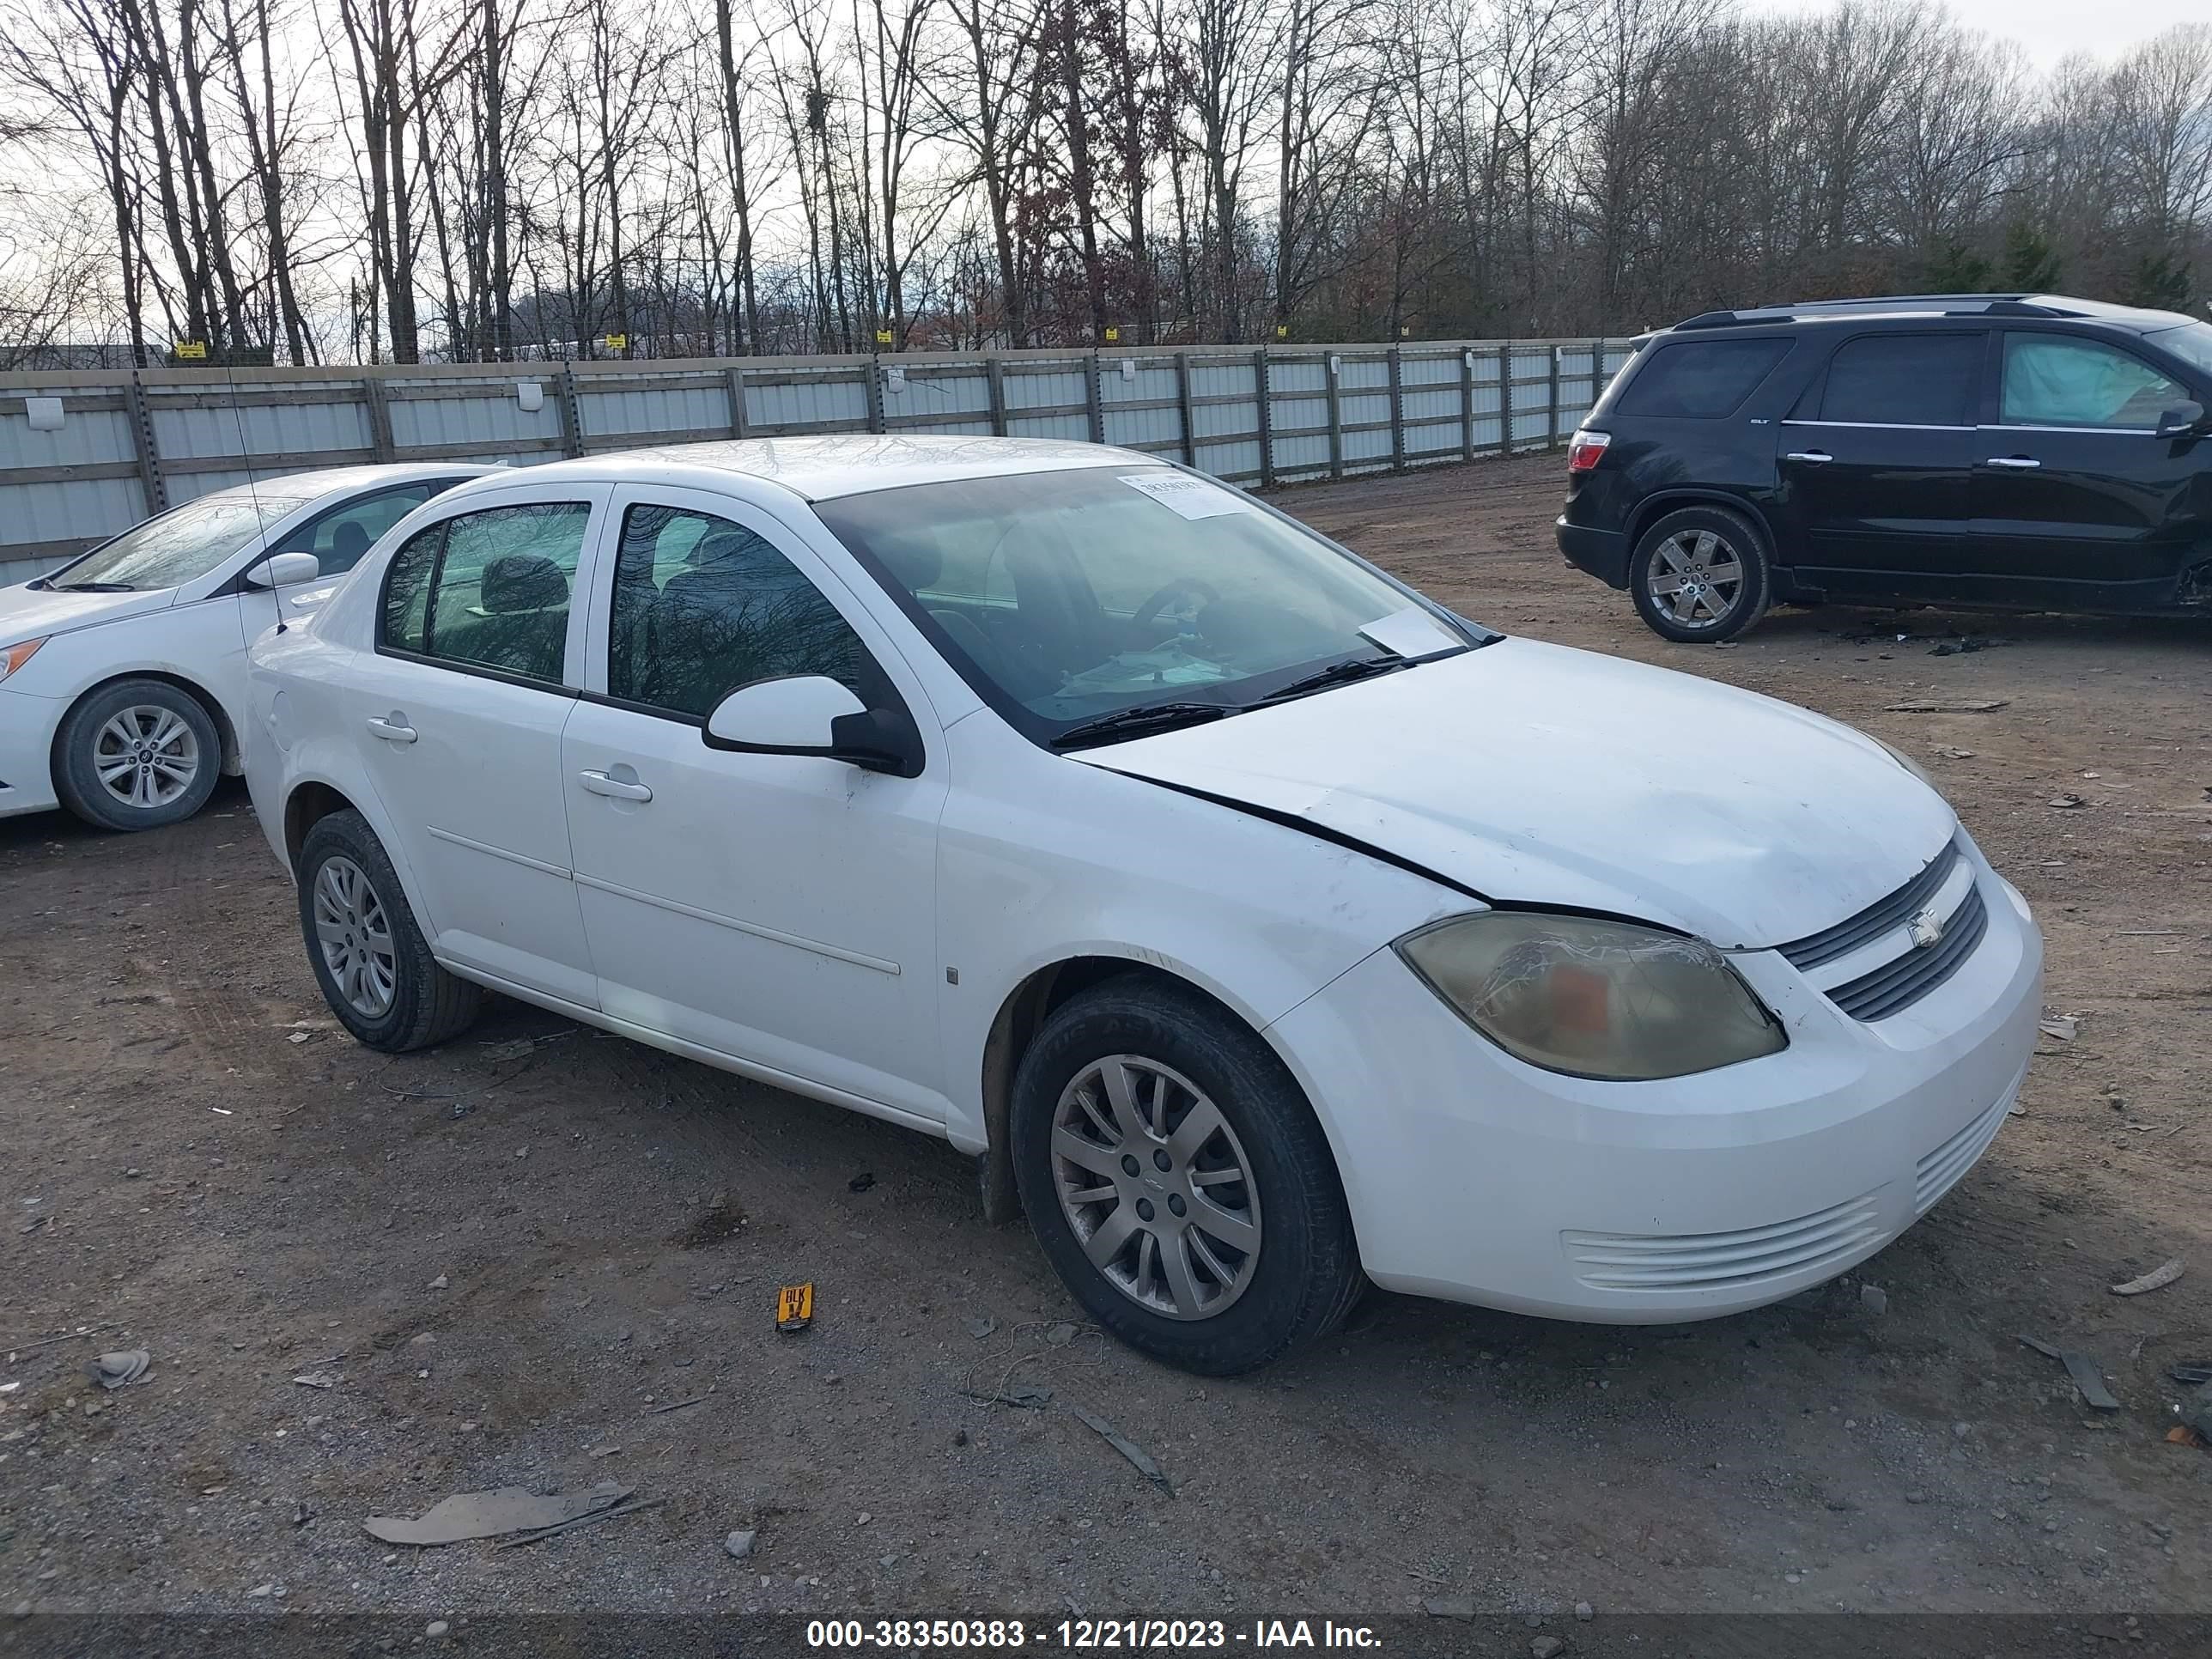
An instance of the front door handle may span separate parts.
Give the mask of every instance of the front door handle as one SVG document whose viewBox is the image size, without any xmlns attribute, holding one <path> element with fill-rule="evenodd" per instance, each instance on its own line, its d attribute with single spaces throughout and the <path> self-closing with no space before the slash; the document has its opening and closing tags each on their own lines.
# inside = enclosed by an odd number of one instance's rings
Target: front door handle
<svg viewBox="0 0 2212 1659">
<path fill-rule="evenodd" d="M 2016 455 L 2013 456 L 1990 458 L 1984 464 L 1990 466 L 2014 470 L 2031 470 L 2039 468 L 2040 461 L 2033 459 Z"/>
<path fill-rule="evenodd" d="M 1832 455 L 1827 452 L 1819 451 L 1786 453 L 1783 458 L 1786 460 L 1817 465 L 1826 464 L 1832 460 Z"/>
<path fill-rule="evenodd" d="M 579 772 L 578 776 L 586 789 L 592 793 L 619 799 L 648 803 L 654 797 L 652 789 L 641 782 L 630 781 L 613 777 L 605 771 L 587 769 Z"/>
<path fill-rule="evenodd" d="M 418 733 L 407 721 L 404 714 L 394 710 L 390 716 L 369 716 L 365 723 L 373 735 L 395 744 L 410 744 L 417 740 Z"/>
</svg>

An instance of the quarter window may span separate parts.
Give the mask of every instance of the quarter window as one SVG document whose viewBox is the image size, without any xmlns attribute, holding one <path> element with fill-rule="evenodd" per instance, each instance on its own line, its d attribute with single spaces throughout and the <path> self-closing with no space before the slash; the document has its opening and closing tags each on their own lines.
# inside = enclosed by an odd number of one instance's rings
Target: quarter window
<svg viewBox="0 0 2212 1659">
<path fill-rule="evenodd" d="M 1838 349 L 1829 366 L 1820 410 L 1821 421 L 1853 424 L 1951 426 L 1972 425 L 1978 404 L 1986 337 L 1983 333 L 1932 334 L 1915 332 L 1864 337 L 1848 341 Z"/>
<path fill-rule="evenodd" d="M 2000 420 L 2008 425 L 2071 426 L 2153 430 L 2164 410 L 2190 399 L 2187 389 L 2131 355 L 2094 341 L 2022 331 L 2006 334 Z"/>
<path fill-rule="evenodd" d="M 796 675 L 825 675 L 860 691 L 866 651 L 849 625 L 803 573 L 759 534 L 726 519 L 671 507 L 639 504 L 628 509 L 617 555 L 610 621 L 608 691 L 615 698 L 702 720 L 729 691 L 761 679 Z"/>
<path fill-rule="evenodd" d="M 395 554 L 386 581 L 380 641 L 388 648 L 556 684 L 562 684 L 571 596 L 591 513 L 588 503 L 532 503 L 461 515 L 416 534 Z"/>
<path fill-rule="evenodd" d="M 1779 362 L 1793 342 L 1787 337 L 1684 342 L 1661 346 L 1624 389 L 1615 411 L 1626 416 L 1717 419 L 1733 415 Z"/>
</svg>

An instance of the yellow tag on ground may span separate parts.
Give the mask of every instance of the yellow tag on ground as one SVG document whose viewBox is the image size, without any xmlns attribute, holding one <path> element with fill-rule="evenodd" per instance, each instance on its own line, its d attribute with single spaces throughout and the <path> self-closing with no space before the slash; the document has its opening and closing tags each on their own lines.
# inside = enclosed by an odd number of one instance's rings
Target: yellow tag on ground
<svg viewBox="0 0 2212 1659">
<path fill-rule="evenodd" d="M 780 1330 L 792 1332 L 805 1328 L 811 1321 L 814 1299 L 814 1285 L 809 1283 L 780 1287 L 777 1297 L 777 1324 Z"/>
</svg>

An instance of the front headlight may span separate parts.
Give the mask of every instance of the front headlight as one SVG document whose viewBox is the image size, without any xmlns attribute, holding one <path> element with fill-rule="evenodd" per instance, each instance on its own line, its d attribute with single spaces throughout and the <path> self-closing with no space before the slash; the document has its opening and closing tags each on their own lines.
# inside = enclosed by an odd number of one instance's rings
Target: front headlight
<svg viewBox="0 0 2212 1659">
<path fill-rule="evenodd" d="M 1397 941 L 1395 948 L 1409 966 L 1477 1031 L 1528 1063 L 1567 1074 L 1614 1080 L 1650 1080 L 1697 1073 L 1777 1052 L 1787 1045 L 1784 1031 L 1717 950 L 1705 942 L 1625 922 L 1537 912 L 1492 911 L 1438 922 Z"/>
<path fill-rule="evenodd" d="M 3 682 L 27 664 L 50 636 L 25 641 L 0 648 L 0 682 Z"/>
</svg>

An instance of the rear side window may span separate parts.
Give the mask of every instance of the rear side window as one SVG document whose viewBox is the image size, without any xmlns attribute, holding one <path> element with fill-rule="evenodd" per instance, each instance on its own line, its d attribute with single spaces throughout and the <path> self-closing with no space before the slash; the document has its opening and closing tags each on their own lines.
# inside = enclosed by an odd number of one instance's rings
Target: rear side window
<svg viewBox="0 0 2212 1659">
<path fill-rule="evenodd" d="M 1629 416 L 1716 419 L 1733 415 L 1782 359 L 1793 343 L 1789 337 L 1753 339 L 1676 342 L 1659 346 L 1623 391 L 1614 412 Z"/>
<path fill-rule="evenodd" d="M 386 575 L 379 641 L 386 648 L 556 684 L 562 681 L 570 599 L 592 509 L 586 503 L 533 503 L 464 514 L 411 537 L 394 556 Z"/>
<path fill-rule="evenodd" d="M 1819 419 L 1833 423 L 1954 426 L 1972 424 L 1978 408 L 1986 337 L 1980 333 L 1934 334 L 1916 332 L 1863 337 L 1846 342 L 1838 349 L 1828 368 Z"/>
</svg>

